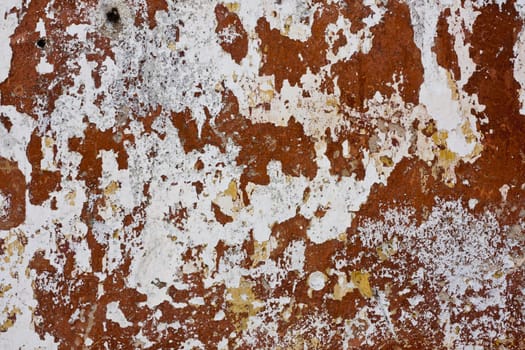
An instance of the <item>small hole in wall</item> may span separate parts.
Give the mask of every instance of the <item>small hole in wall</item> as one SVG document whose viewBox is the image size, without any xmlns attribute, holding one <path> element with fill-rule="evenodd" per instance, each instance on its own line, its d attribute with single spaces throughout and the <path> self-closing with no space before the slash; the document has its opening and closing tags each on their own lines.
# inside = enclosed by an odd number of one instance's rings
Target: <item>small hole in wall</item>
<svg viewBox="0 0 525 350">
<path fill-rule="evenodd" d="M 41 38 L 36 42 L 38 43 L 36 43 L 39 48 L 43 49 L 45 47 L 46 43 L 46 39 L 45 38 Z"/>
<path fill-rule="evenodd" d="M 108 21 L 114 24 L 118 23 L 120 20 L 120 16 L 119 12 L 117 8 L 114 7 L 106 13 L 107 22 Z"/>
</svg>

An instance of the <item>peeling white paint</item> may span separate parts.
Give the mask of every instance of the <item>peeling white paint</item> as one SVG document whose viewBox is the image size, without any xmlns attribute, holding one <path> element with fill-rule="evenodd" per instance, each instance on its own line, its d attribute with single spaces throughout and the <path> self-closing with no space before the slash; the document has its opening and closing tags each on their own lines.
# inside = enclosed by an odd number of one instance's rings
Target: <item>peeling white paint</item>
<svg viewBox="0 0 525 350">
<path fill-rule="evenodd" d="M 318 271 L 314 271 L 316 272 L 311 273 L 308 279 L 308 284 L 310 288 L 316 291 L 320 291 L 321 290 L 325 287 L 325 283 L 327 279 L 326 275 L 322 272 Z"/>
<path fill-rule="evenodd" d="M 75 254 L 74 276 L 92 272 L 92 254 L 85 237 L 89 227 L 80 220 L 84 204 L 96 205 L 97 219 L 90 225 L 97 242 L 106 246 L 98 298 L 104 294 L 103 282 L 107 275 L 119 270 L 126 252 L 132 259 L 126 286 L 144 294 L 147 299 L 142 306 L 153 310 L 164 301 L 177 309 L 206 307 L 207 296 L 195 295 L 183 302 L 174 302 L 167 291 L 170 286 L 181 292 L 193 288 L 185 277 L 193 273 L 202 274 L 204 289 L 219 286 L 238 289 L 247 278 L 264 280 L 265 286 L 275 290 L 293 273 L 294 287 L 305 282 L 312 291 L 327 291 L 329 273 L 335 274 L 346 289 L 358 288 L 357 282 L 346 283 L 346 272 L 338 270 L 356 265 L 361 256 L 348 262 L 343 255 L 336 271 L 309 271 L 306 261 L 307 248 L 330 241 L 347 239 L 345 234 L 375 185 L 387 185 L 394 168 L 406 157 L 416 157 L 430 164 L 440 161 L 435 139 L 422 135 L 423 124 L 435 119 L 438 132 L 445 132 L 446 149 L 458 156 L 447 173 L 460 161 L 475 162 L 483 138 L 471 110 L 482 111 L 476 96 L 469 96 L 461 90 L 475 70 L 461 25 L 471 28 L 477 14 L 469 0 L 449 21 L 462 75 L 456 97 L 447 72 L 438 65 L 432 49 L 438 17 L 444 6 L 457 5 L 452 1 L 410 3 L 417 45 L 421 51 L 425 74 L 418 107 L 404 103 L 399 92 L 399 82 L 393 84 L 394 94 L 388 98 L 378 93 L 367 102 L 367 113 L 342 109 L 336 80 L 333 94 L 320 93 L 322 76 L 329 73 L 332 65 L 359 52 L 368 53 L 373 41 L 370 28 L 379 24 L 386 10 L 380 2 L 366 1 L 373 13 L 363 21 L 366 27 L 353 35 L 347 28 L 352 24 L 341 16 L 327 28 L 326 39 L 332 47 L 335 33 L 342 29 L 349 42 L 335 54 L 330 48 L 326 64 L 317 75 L 309 71 L 301 77 L 301 87 L 291 85 L 286 79 L 280 92 L 274 91 L 275 76 L 258 77 L 262 57 L 255 29 L 258 18 L 265 16 L 271 26 L 290 38 L 306 42 L 311 35 L 311 24 L 318 5 L 308 7 L 309 2 L 241 2 L 237 12 L 249 36 L 248 55 L 237 65 L 216 41 L 214 2 L 200 0 L 184 8 L 171 1 L 168 12 L 156 12 L 156 29 L 135 28 L 132 23 L 133 3 L 116 3 L 123 16 L 122 32 L 107 27 L 103 11 L 111 3 L 104 1 L 91 16 L 92 24 L 76 24 L 65 28 L 71 44 L 67 65 L 74 73 L 72 86 L 66 87 L 49 116 L 37 108 L 38 122 L 8 106 L 0 106 L 0 113 L 8 115 L 13 125 L 11 131 L 0 125 L 0 156 L 17 161 L 28 183 L 32 172 L 25 150 L 35 126 L 55 133 L 43 149 L 42 169 L 55 171 L 61 161 L 61 188 L 55 192 L 57 209 L 51 209 L 49 201 L 38 207 L 27 201 L 27 221 L 15 230 L 30 236 L 24 253 L 6 264 L 0 283 L 13 286 L 0 300 L 0 307 L 14 305 L 21 309 L 14 326 L 0 336 L 0 347 L 58 347 L 50 335 L 40 340 L 34 331 L 32 309 L 36 306 L 31 285 L 38 276 L 25 270 L 34 252 L 44 249 L 58 275 L 64 272 L 56 251 L 56 234 L 51 225 L 60 223 Z M 424 267 L 412 276 L 403 276 L 401 271 L 381 271 L 386 274 L 400 272 L 399 283 L 412 283 L 405 293 L 417 293 L 408 299 L 412 313 L 404 312 L 401 320 L 416 325 L 415 308 L 426 303 L 423 294 L 417 294 L 418 281 L 427 278 L 432 288 L 442 288 L 439 318 L 447 347 L 459 344 L 456 327 L 466 327 L 475 335 L 485 323 L 499 331 L 506 315 L 481 319 L 467 325 L 451 324 L 451 318 L 462 307 L 472 307 L 479 311 L 507 303 L 504 275 L 519 265 L 511 254 L 518 241 L 500 239 L 506 228 L 500 226 L 491 212 L 475 217 L 457 201 L 438 201 L 420 226 L 412 221 L 413 208 L 399 208 L 385 212 L 384 219 L 370 220 L 350 240 L 357 240 L 372 251 L 379 247 L 396 247 L 395 252 L 386 257 L 402 265 L 406 256 L 416 256 Z M 247 184 L 250 205 L 244 205 L 237 188 L 237 198 L 225 194 L 231 183 L 237 184 L 246 166 L 236 163 L 240 148 L 229 139 L 224 153 L 210 144 L 187 154 L 183 150 L 180 134 L 170 123 L 170 113 L 190 108 L 200 132 L 208 109 L 212 124 L 223 106 L 217 84 L 231 90 L 239 100 L 241 114 L 254 123 L 271 123 L 284 127 L 293 116 L 315 143 L 317 173 L 314 178 L 286 176 L 279 161 L 268 162 L 269 185 Z M 378 334 L 396 335 L 388 291 L 373 285 L 374 295 L 353 319 L 332 320 L 324 310 L 300 320 L 286 335 L 278 334 L 278 323 L 266 320 L 289 319 L 292 307 L 305 308 L 288 296 L 251 303 L 259 312 L 246 318 L 247 329 L 231 336 L 245 339 L 253 347 L 262 333 L 277 344 L 295 344 L 298 336 L 306 333 L 313 339 L 330 339 L 337 333 L 335 324 L 344 325 L 346 343 L 364 336 L 363 342 L 372 346 Z M 113 150 L 99 150 L 95 157 L 102 162 L 101 190 L 116 186 L 99 196 L 105 200 L 95 204 L 85 183 L 77 179 L 82 155 L 70 150 L 69 142 L 72 137 L 83 137 L 87 125 L 85 117 L 102 132 L 119 126 L 135 140 L 123 144 L 128 157 L 128 169 L 119 169 L 118 156 Z M 331 175 L 326 142 L 337 141 L 337 131 L 352 127 L 352 118 L 366 120 L 374 134 L 374 145 L 362 148 L 364 177 Z M 280 244 L 272 234 L 273 226 L 301 214 L 309 223 L 305 238 L 287 242 L 281 257 L 274 260 L 267 257 Z M 15 15 L 6 15 L 15 0 L 0 4 L 0 51 L 5 53 L 0 59 L 0 83 L 8 77 L 11 61 L 10 39 L 18 23 Z M 89 38 L 100 30 L 110 38 L 115 60 L 106 57 L 99 69 L 85 54 L 96 49 Z M 124 328 L 134 326 L 121 311 L 118 301 L 107 304 L 106 317 Z M 267 250 L 249 267 L 242 264 L 249 258 L 242 245 L 253 238 L 253 244 L 267 245 Z M 523 87 L 523 30 L 515 46 L 515 77 Z M 132 215 L 145 226 L 137 237 L 122 224 L 125 216 L 142 206 L 143 213 Z M 163 110 L 152 126 L 154 132 L 146 135 L 142 118 L 159 105 Z M 36 70 L 42 75 L 56 72 L 43 52 Z M 166 218 L 175 209 L 187 210 L 181 224 L 176 226 Z M 214 218 L 212 203 L 233 219 L 223 225 Z M 134 336 L 138 348 L 155 345 L 142 331 Z M 182 348 L 207 348 L 199 339 L 187 339 Z M 350 159 L 352 146 L 347 140 L 342 141 L 342 157 Z M 231 312 L 224 309 L 209 316 L 215 321 L 224 320 Z M 0 217 L 6 213 L 10 199 L 0 195 Z M 184 327 L 179 323 L 156 325 L 158 331 Z M 174 26 L 181 20 L 180 41 L 175 43 Z M 101 87 L 96 87 L 92 72 L 101 70 Z M 46 37 L 44 21 L 40 19 L 35 30 Z M 220 258 L 216 248 L 220 241 L 228 248 Z M 504 202 L 511 188 L 507 185 L 500 190 Z M 56 281 L 50 281 L 44 288 L 56 292 Z M 183 258 L 189 249 L 195 254 L 189 263 Z M 468 208 L 476 208 L 478 199 L 468 199 Z M 192 183 L 201 182 L 203 192 L 199 194 Z M 331 130 L 333 140 L 325 140 L 325 129 Z M 219 344 L 219 348 L 228 348 L 226 336 Z M 269 111 L 257 106 L 262 102 L 270 104 Z M 194 167 L 198 160 L 204 164 L 201 171 Z M 184 50 L 185 64 L 176 50 Z M 56 16 L 48 6 L 48 19 Z M 12 231 L 2 233 L 14 241 Z M 308 198 L 303 197 L 307 186 L 311 192 Z M 323 216 L 316 216 L 317 209 L 324 209 Z M 85 338 L 84 345 L 90 346 L 92 339 Z M 309 17 L 309 26 L 300 20 Z M 302 97 L 306 90 L 311 98 Z"/>
<path fill-rule="evenodd" d="M 5 0 L 0 3 L 0 18 L 3 18 L 0 22 L 0 52 L 3 52 L 0 56 L 0 83 L 4 82 L 8 77 L 11 65 L 12 53 L 10 42 L 12 36 L 18 24 L 18 19 L 16 13 L 9 13 L 11 9 L 20 7 L 21 5 L 18 0 Z"/>
<path fill-rule="evenodd" d="M 106 314 L 107 319 L 108 319 L 119 324 L 122 328 L 125 328 L 132 325 L 126 318 L 121 310 L 120 310 L 118 302 L 112 302 L 107 305 Z"/>
</svg>

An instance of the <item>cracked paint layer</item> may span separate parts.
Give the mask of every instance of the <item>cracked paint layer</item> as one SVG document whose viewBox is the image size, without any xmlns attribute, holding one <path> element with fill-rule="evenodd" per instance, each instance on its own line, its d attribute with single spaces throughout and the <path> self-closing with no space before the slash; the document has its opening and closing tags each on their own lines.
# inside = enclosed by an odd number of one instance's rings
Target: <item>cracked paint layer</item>
<svg viewBox="0 0 525 350">
<path fill-rule="evenodd" d="M 524 271 L 525 197 L 525 86 L 524 5 L 519 1 L 464 1 L 342 0 L 272 1 L 60 0 L 7 0 L 0 7 L 0 179 L 0 348 L 44 349 L 525 349 L 525 275 Z"/>
</svg>

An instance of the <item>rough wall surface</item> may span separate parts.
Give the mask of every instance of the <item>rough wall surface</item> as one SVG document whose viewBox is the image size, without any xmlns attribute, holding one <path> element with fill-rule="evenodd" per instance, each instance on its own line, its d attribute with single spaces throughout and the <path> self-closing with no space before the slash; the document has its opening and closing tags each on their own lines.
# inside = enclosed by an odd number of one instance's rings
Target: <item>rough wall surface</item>
<svg viewBox="0 0 525 350">
<path fill-rule="evenodd" d="M 418 0 L 274 0 L 227 2 L 208 0 L 1 0 L 0 9 L 0 349 L 525 349 L 525 5 L 522 1 Z"/>
</svg>

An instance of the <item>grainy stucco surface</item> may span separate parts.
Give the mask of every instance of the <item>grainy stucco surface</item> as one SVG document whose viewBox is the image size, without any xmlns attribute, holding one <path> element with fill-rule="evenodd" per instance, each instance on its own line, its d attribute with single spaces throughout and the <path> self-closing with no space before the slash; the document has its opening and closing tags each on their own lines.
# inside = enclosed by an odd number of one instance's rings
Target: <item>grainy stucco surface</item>
<svg viewBox="0 0 525 350">
<path fill-rule="evenodd" d="M 220 2 L 212 0 L 1 0 L 0 15 L 0 349 L 525 349 L 525 2 L 519 1 L 292 0 Z"/>
</svg>

